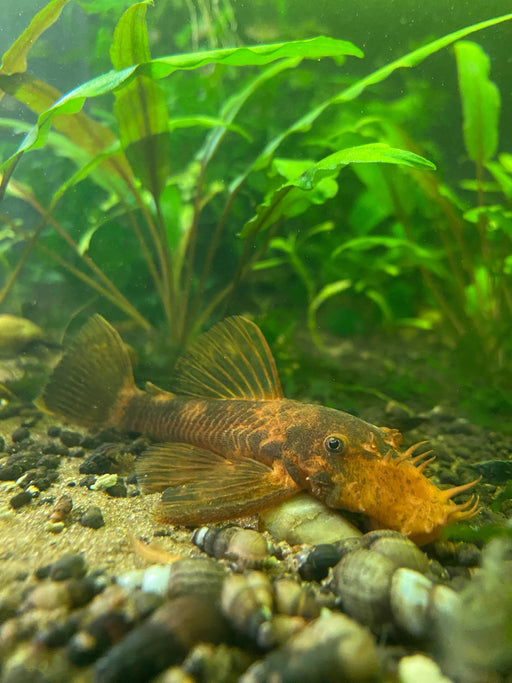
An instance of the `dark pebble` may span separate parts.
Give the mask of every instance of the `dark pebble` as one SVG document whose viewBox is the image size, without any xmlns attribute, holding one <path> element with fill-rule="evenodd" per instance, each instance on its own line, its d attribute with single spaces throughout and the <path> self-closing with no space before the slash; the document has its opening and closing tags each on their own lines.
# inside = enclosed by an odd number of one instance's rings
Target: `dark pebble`
<svg viewBox="0 0 512 683">
<path fill-rule="evenodd" d="M 21 467 L 23 471 L 27 471 L 36 468 L 38 462 L 41 456 L 40 454 L 35 451 L 27 451 L 29 452 L 17 453 L 10 456 L 7 461 L 7 465 L 13 464 L 17 465 Z"/>
<path fill-rule="evenodd" d="M 69 454 L 68 452 L 69 457 L 76 458 L 83 458 L 85 455 L 85 449 L 81 447 L 74 447 L 69 449 Z"/>
<path fill-rule="evenodd" d="M 22 427 L 26 427 L 29 428 L 34 427 L 37 423 L 39 421 L 40 417 L 39 415 L 36 415 L 31 417 L 27 418 L 22 421 Z"/>
<path fill-rule="evenodd" d="M 105 522 L 102 513 L 101 509 L 97 506 L 90 506 L 80 518 L 80 524 L 85 527 L 97 529 L 105 525 Z"/>
<path fill-rule="evenodd" d="M 49 577 L 55 581 L 60 581 L 71 578 L 82 578 L 86 572 L 85 558 L 80 554 L 68 554 L 64 555 L 51 565 Z"/>
<path fill-rule="evenodd" d="M 40 451 L 45 454 L 54 454 L 62 456 L 67 456 L 69 451 L 67 447 L 59 442 L 53 441 L 43 445 Z"/>
<path fill-rule="evenodd" d="M 18 509 L 25 505 L 26 505 L 32 501 L 32 495 L 27 491 L 23 491 L 13 496 L 10 500 L 10 504 L 13 509 Z"/>
<path fill-rule="evenodd" d="M 5 448 L 5 440 L 3 436 L 0 436 L 0 452 L 3 452 Z"/>
<path fill-rule="evenodd" d="M 17 464 L 7 464 L 0 467 L 0 481 L 14 481 L 18 479 L 21 475 L 23 471 L 21 466 Z"/>
<path fill-rule="evenodd" d="M 89 488 L 93 487 L 92 486 L 96 481 L 96 476 L 93 474 L 88 474 L 79 481 L 79 486 L 83 486 Z"/>
<path fill-rule="evenodd" d="M 137 475 L 136 473 L 133 473 L 126 477 L 126 483 L 132 485 L 136 485 L 138 484 Z"/>
<path fill-rule="evenodd" d="M 41 567 L 38 567 L 34 572 L 34 576 L 39 580 L 43 580 L 49 577 L 52 566 L 52 564 L 48 564 L 50 565 L 45 565 Z"/>
<path fill-rule="evenodd" d="M 70 608 L 75 609 L 81 607 L 89 603 L 98 592 L 96 584 L 88 578 L 71 578 L 66 584 L 70 601 Z"/>
<path fill-rule="evenodd" d="M 479 548 L 475 545 L 471 543 L 462 543 L 458 548 L 458 558 L 460 566 L 469 567 L 474 567 L 479 565 L 481 560 L 481 552 Z"/>
<path fill-rule="evenodd" d="M 83 448 L 88 450 L 92 450 L 100 445 L 100 440 L 95 437 L 91 435 L 87 434 L 82 437 L 78 445 Z"/>
<path fill-rule="evenodd" d="M 53 438 L 55 438 L 59 437 L 61 432 L 61 428 L 57 425 L 53 425 L 47 428 L 47 435 Z"/>
<path fill-rule="evenodd" d="M 83 474 L 96 474 L 101 475 L 110 473 L 112 465 L 112 462 L 105 452 L 97 448 L 91 455 L 86 458 L 79 468 L 79 472 Z"/>
<path fill-rule="evenodd" d="M 82 438 L 82 434 L 81 433 L 68 430 L 63 430 L 60 434 L 60 439 L 63 444 L 68 447 L 74 447 L 78 446 Z"/>
<path fill-rule="evenodd" d="M 60 459 L 58 456 L 51 454 L 47 454 L 39 458 L 37 462 L 37 467 L 43 467 L 47 469 L 53 470 L 57 469 L 60 464 Z"/>
<path fill-rule="evenodd" d="M 16 443 L 24 440 L 30 438 L 30 432 L 28 428 L 20 426 L 12 432 L 11 437 L 12 441 Z"/>
<path fill-rule="evenodd" d="M 114 485 L 106 489 L 105 488 L 106 493 L 112 497 L 121 498 L 127 497 L 127 489 L 122 479 L 118 479 L 118 482 Z"/>
</svg>

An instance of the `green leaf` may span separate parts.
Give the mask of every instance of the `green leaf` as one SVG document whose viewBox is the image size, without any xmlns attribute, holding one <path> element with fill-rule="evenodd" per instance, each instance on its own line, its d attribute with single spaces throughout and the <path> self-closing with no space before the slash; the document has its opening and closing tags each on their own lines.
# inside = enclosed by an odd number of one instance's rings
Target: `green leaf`
<svg viewBox="0 0 512 683">
<path fill-rule="evenodd" d="M 408 166 L 417 169 L 435 170 L 435 164 L 412 152 L 391 147 L 383 143 L 371 143 L 341 150 L 326 157 L 306 170 L 300 177 L 295 179 L 291 184 L 306 190 L 312 189 L 322 178 L 336 176 L 342 168 L 349 164 L 356 163 L 387 163 Z"/>
<path fill-rule="evenodd" d="M 310 310 L 316 313 L 320 306 L 329 299 L 352 287 L 352 281 L 348 279 L 342 279 L 325 285 L 316 295 L 310 305 Z"/>
<path fill-rule="evenodd" d="M 247 177 L 252 170 L 258 170 L 264 168 L 270 161 L 275 151 L 287 137 L 295 133 L 304 133 L 311 129 L 314 122 L 328 107 L 356 99 L 366 88 L 384 81 L 396 70 L 402 68 L 410 68 L 418 64 L 431 55 L 458 40 L 474 32 L 485 29 L 508 20 L 512 19 L 512 13 L 471 25 L 462 29 L 458 30 L 417 49 L 366 76 L 334 96 L 326 100 L 316 107 L 299 118 L 286 130 L 281 132 L 270 141 L 243 175 Z"/>
<path fill-rule="evenodd" d="M 150 191 L 155 198 L 160 196 L 170 170 L 170 144 L 168 124 L 168 113 L 165 94 L 158 84 L 146 75 L 139 75 L 115 93 L 116 99 L 114 110 L 118 123 L 121 142 L 132 167 L 144 186 Z M 147 6 L 146 1 L 133 5 L 125 11 L 117 24 L 110 53 L 112 62 L 116 69 L 122 69 L 141 62 L 148 62 L 150 58 L 145 17 Z"/>
<path fill-rule="evenodd" d="M 82 84 L 59 99 L 39 115 L 37 123 L 21 144 L 15 154 L 10 157 L 0 165 L 0 170 L 9 165 L 22 153 L 37 145 L 44 145 L 44 138 L 55 116 L 59 114 L 74 114 L 80 111 L 86 99 L 114 92 L 138 76 L 147 76 L 153 79 L 164 78 L 179 70 L 197 69 L 208 64 L 219 64 L 239 66 L 260 66 L 285 58 L 298 58 L 315 59 L 345 55 L 363 56 L 361 51 L 350 42 L 326 37 L 317 37 L 312 39 L 236 48 L 227 48 L 159 58 L 143 64 L 138 64 L 104 74 Z M 9 77 L 0 75 L 0 89 L 7 89 Z"/>
<path fill-rule="evenodd" d="M 287 210 L 289 206 L 298 199 L 297 189 L 306 192 L 312 192 L 310 203 L 320 204 L 335 195 L 334 179 L 342 168 L 352 163 L 389 163 L 409 166 L 419 169 L 430 169 L 435 167 L 432 163 L 414 153 L 393 148 L 383 143 L 374 143 L 341 150 L 328 156 L 307 168 L 293 179 L 294 170 L 300 172 L 304 167 L 303 161 L 277 160 L 276 169 L 280 169 L 284 175 L 291 174 L 292 179 L 270 192 L 258 207 L 256 213 L 243 227 L 240 233 L 240 237 L 246 237 L 254 230 L 260 231 L 267 228 L 283 215 L 297 215 L 297 209 L 293 214 Z M 302 203 L 301 211 L 308 207 Z M 308 200 L 304 194 L 301 199 Z"/>
<path fill-rule="evenodd" d="M 149 47 L 145 17 L 148 2 L 141 2 L 133 5 L 124 12 L 119 21 L 115 29 L 113 41 L 110 51 L 110 58 L 114 69 L 121 70 L 127 67 L 141 63 L 148 62 L 151 60 Z"/>
<path fill-rule="evenodd" d="M 497 86 L 489 79 L 490 67 L 490 60 L 481 47 L 475 43 L 468 41 L 461 41 L 455 44 L 455 51 L 458 69 L 459 87 L 462 101 L 463 113 L 463 125 L 465 146 L 469 156 L 474 162 L 482 164 L 493 156 L 498 144 L 498 130 L 500 103 L 500 96 Z"/>
<path fill-rule="evenodd" d="M 250 134 L 239 125 L 227 122 L 225 119 L 217 117 L 200 115 L 191 116 L 168 119 L 168 130 L 171 131 L 180 128 L 202 127 L 203 128 L 221 128 L 235 132 L 244 137 L 247 141 L 252 142 L 252 138 Z"/>
<path fill-rule="evenodd" d="M 506 171 L 503 163 L 491 162 L 486 163 L 486 167 L 495 178 L 503 193 L 508 199 L 512 198 L 512 175 Z"/>
<path fill-rule="evenodd" d="M 27 54 L 36 42 L 39 37 L 58 19 L 63 9 L 70 0 L 52 0 L 41 10 L 34 16 L 29 25 L 19 36 L 10 48 L 3 54 L 0 72 L 7 74 L 25 72 L 27 68 Z"/>
</svg>

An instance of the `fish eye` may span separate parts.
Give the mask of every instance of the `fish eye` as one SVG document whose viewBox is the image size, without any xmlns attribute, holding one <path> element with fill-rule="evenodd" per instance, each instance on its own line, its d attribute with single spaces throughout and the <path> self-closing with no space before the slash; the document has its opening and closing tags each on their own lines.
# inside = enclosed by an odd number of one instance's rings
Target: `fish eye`
<svg viewBox="0 0 512 683">
<path fill-rule="evenodd" d="M 345 450 L 346 444 L 345 440 L 340 436 L 335 434 L 327 437 L 324 441 L 324 446 L 327 452 L 333 454 L 340 454 Z"/>
</svg>

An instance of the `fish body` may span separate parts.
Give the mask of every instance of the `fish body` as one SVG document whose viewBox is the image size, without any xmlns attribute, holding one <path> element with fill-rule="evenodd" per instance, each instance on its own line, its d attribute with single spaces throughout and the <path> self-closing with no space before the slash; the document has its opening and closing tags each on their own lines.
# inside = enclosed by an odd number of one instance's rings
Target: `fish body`
<svg viewBox="0 0 512 683">
<path fill-rule="evenodd" d="M 200 337 L 177 363 L 173 384 L 176 393 L 165 392 L 150 384 L 145 392 L 136 387 L 127 350 L 117 332 L 101 316 L 94 316 L 82 329 L 61 360 L 39 400 L 39 407 L 89 427 L 114 427 L 122 431 L 139 431 L 162 443 L 150 448 L 138 461 L 138 475 L 145 490 L 163 492 L 154 512 L 160 521 L 185 524 L 199 524 L 253 513 L 274 505 L 305 490 L 331 508 L 366 513 L 374 526 L 396 529 L 421 544 L 435 538 L 444 525 L 475 514 L 478 503 L 472 499 L 461 505 L 453 504 L 450 497 L 471 487 L 475 482 L 441 492 L 423 473 L 425 454 L 412 457 L 415 446 L 404 452 L 399 451 L 401 436 L 395 429 L 379 428 L 343 411 L 284 398 L 270 349 L 256 324 L 240 317 L 228 318 Z"/>
</svg>

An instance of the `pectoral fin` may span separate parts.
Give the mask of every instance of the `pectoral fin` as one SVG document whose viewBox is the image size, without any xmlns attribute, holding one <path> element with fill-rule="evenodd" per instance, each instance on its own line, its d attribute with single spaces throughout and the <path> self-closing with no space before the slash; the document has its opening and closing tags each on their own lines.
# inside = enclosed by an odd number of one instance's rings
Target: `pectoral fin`
<svg viewBox="0 0 512 683">
<path fill-rule="evenodd" d="M 148 491 L 163 491 L 161 499 L 155 507 L 155 515 L 159 522 L 178 524 L 197 524 L 224 520 L 254 513 L 277 504 L 295 495 L 300 489 L 291 478 L 281 462 L 277 460 L 271 468 L 250 458 L 228 459 L 209 451 L 186 444 L 166 444 L 151 448 L 138 464 L 138 476 L 143 488 Z"/>
</svg>

